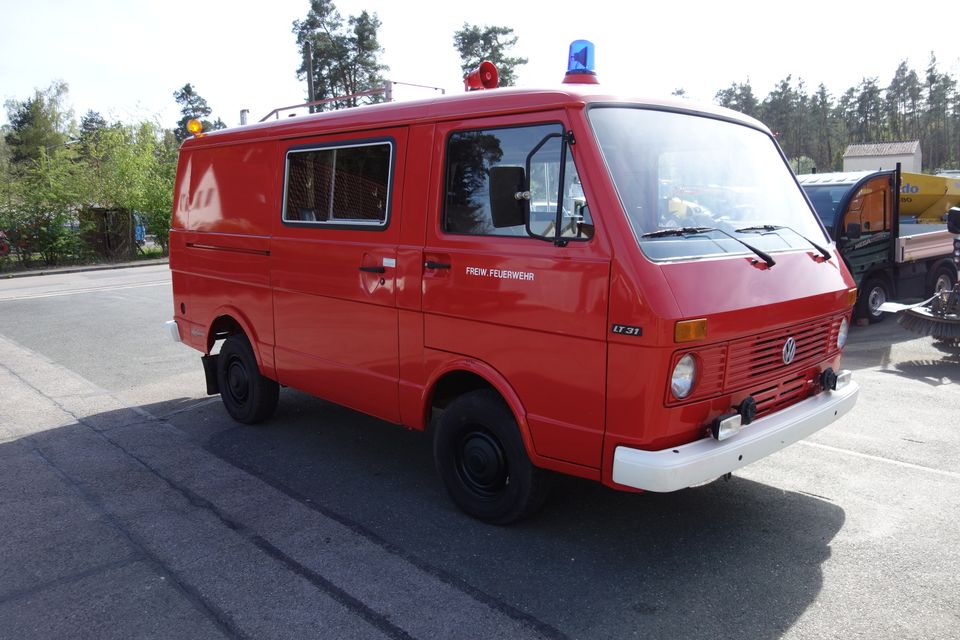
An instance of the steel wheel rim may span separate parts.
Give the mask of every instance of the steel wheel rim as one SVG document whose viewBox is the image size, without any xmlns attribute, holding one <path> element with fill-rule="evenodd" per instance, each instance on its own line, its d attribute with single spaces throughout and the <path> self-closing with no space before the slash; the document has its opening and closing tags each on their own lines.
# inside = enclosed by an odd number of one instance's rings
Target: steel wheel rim
<svg viewBox="0 0 960 640">
<path fill-rule="evenodd" d="M 456 469 L 462 484 L 473 493 L 486 497 L 495 497 L 504 491 L 509 481 L 509 470 L 506 454 L 499 440 L 486 430 L 472 430 L 461 438 L 456 450 Z"/>
<path fill-rule="evenodd" d="M 870 290 L 868 298 L 868 304 L 870 312 L 872 315 L 876 316 L 880 314 L 879 309 L 880 305 L 886 302 L 886 291 L 881 287 L 875 287 Z"/>
<path fill-rule="evenodd" d="M 237 358 L 232 358 L 227 365 L 227 387 L 232 398 L 239 404 L 246 402 L 249 394 L 249 377 L 245 367 L 241 361 Z"/>
<path fill-rule="evenodd" d="M 934 289 L 934 293 L 938 294 L 945 290 L 952 290 L 953 288 L 951 279 L 949 275 L 945 274 L 941 274 L 937 279 L 935 283 Z"/>
</svg>

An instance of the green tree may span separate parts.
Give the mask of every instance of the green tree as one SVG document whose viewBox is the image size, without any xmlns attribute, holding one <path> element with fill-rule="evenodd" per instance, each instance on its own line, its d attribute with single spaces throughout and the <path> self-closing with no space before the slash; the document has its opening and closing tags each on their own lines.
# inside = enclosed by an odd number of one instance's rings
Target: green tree
<svg viewBox="0 0 960 640">
<path fill-rule="evenodd" d="M 885 140 L 884 129 L 883 106 L 884 102 L 881 98 L 881 89 L 878 84 L 878 78 L 864 78 L 860 83 L 856 101 L 857 124 L 860 132 L 860 139 L 864 142 L 878 142 Z"/>
<path fill-rule="evenodd" d="M 760 109 L 762 121 L 774 132 L 782 149 L 789 158 L 800 154 L 799 131 L 797 119 L 798 105 L 798 96 L 792 85 L 792 74 L 780 81 L 763 102 Z"/>
<path fill-rule="evenodd" d="M 89 155 L 90 147 L 98 142 L 103 130 L 107 128 L 107 122 L 97 111 L 89 110 L 81 119 L 78 139 L 81 146 L 81 154 L 85 157 Z"/>
<path fill-rule="evenodd" d="M 833 111 L 834 107 L 832 98 L 824 84 L 821 83 L 816 91 L 810 99 L 810 109 L 811 141 L 810 148 L 814 165 L 819 171 L 828 171 L 839 168 L 837 164 L 836 151 L 838 144 L 836 140 L 838 134 L 836 124 L 833 120 Z"/>
<path fill-rule="evenodd" d="M 70 145 L 74 127 L 72 113 L 66 103 L 68 86 L 60 81 L 52 83 L 46 90 L 37 90 L 32 97 L 22 101 L 10 100 L 5 103 L 9 124 L 4 129 L 3 158 L 0 167 L 3 172 L 0 182 L 0 229 L 4 229 L 15 248 L 15 253 L 22 262 L 30 263 L 37 254 L 44 263 L 53 264 L 78 251 L 80 243 L 75 224 L 75 209 L 70 205 L 75 193 L 76 152 Z"/>
<path fill-rule="evenodd" d="M 63 81 L 53 82 L 47 90 L 36 90 L 33 97 L 23 101 L 8 100 L 5 104 L 9 125 L 4 136 L 10 155 L 10 161 L 16 168 L 39 160 L 43 151 L 52 149 L 64 144 L 70 139 L 70 127 L 72 123 L 72 113 L 65 103 L 68 87 Z"/>
<path fill-rule="evenodd" d="M 305 20 L 294 20 L 292 32 L 296 35 L 296 42 L 301 55 L 301 64 L 297 71 L 297 78 L 304 79 L 312 73 L 315 96 L 308 96 L 308 100 L 343 99 L 320 105 L 317 110 L 336 109 L 381 102 L 385 99 L 383 93 L 373 93 L 363 96 L 355 95 L 383 88 L 385 81 L 383 75 L 389 68 L 379 60 L 383 52 L 378 40 L 378 30 L 381 25 L 377 15 L 363 11 L 357 16 L 350 16 L 345 24 L 332 0 L 312 0 Z M 312 69 L 306 69 L 305 48 L 308 42 L 312 47 Z"/>
<path fill-rule="evenodd" d="M 164 252 L 167 248 L 178 142 L 173 134 L 150 122 L 142 122 L 134 125 L 116 124 L 100 129 L 97 138 L 89 147 L 89 154 L 82 170 L 82 187 L 77 189 L 80 206 L 95 205 L 100 208 L 135 213 L 141 217 L 149 233 L 153 234 Z"/>
<path fill-rule="evenodd" d="M 54 265 L 69 257 L 79 256 L 83 249 L 78 227 L 75 203 L 79 200 L 78 185 L 83 184 L 78 175 L 77 151 L 71 146 L 57 145 L 51 148 L 41 147 L 38 158 L 19 163 L 5 191 L 6 199 L 0 207 L 0 228 L 5 229 L 20 261 L 29 266 L 37 255 L 45 265 Z"/>
<path fill-rule="evenodd" d="M 957 82 L 947 73 L 940 73 L 935 55 L 932 52 L 926 73 L 926 113 L 923 119 L 923 127 L 926 135 L 922 138 L 924 151 L 924 158 L 930 168 L 937 168 L 951 163 L 951 121 L 950 114 L 954 106 L 953 102 Z"/>
<path fill-rule="evenodd" d="M 842 140 L 846 144 L 863 142 L 862 133 L 857 112 L 857 91 L 856 87 L 850 87 L 841 95 L 837 102 L 834 112 L 834 117 L 839 125 Z"/>
<path fill-rule="evenodd" d="M 206 100 L 198 94 L 191 84 L 187 83 L 180 89 L 172 93 L 181 110 L 181 118 L 178 122 L 174 132 L 177 141 L 181 142 L 192 135 L 187 128 L 188 122 L 192 119 L 200 120 L 204 131 L 223 129 L 227 127 L 219 117 L 214 122 L 208 119 L 212 112 Z"/>
<path fill-rule="evenodd" d="M 715 102 L 721 106 L 735 110 L 752 117 L 758 117 L 760 104 L 753 92 L 749 79 L 744 83 L 731 83 L 730 87 L 721 90 L 716 93 L 714 98 Z"/>
<path fill-rule="evenodd" d="M 909 125 L 908 116 L 910 104 L 909 88 L 911 73 L 916 81 L 916 74 L 909 69 L 907 61 L 903 60 L 898 66 L 890 83 L 885 91 L 884 106 L 885 111 L 886 125 L 891 138 L 896 141 L 909 140 L 907 132 Z"/>
<path fill-rule="evenodd" d="M 486 60 L 495 64 L 498 70 L 501 86 L 513 86 L 516 82 L 516 68 L 527 63 L 528 58 L 509 56 L 510 50 L 516 45 L 518 38 L 512 29 L 504 26 L 476 26 L 464 22 L 463 27 L 454 33 L 453 42 L 461 60 L 461 68 L 464 75 L 474 70 L 482 62 Z"/>
</svg>

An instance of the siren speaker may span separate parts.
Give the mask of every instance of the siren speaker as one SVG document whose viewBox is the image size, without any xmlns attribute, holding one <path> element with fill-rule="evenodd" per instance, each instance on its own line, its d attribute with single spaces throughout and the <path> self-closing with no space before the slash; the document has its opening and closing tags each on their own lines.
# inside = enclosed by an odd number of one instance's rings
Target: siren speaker
<svg viewBox="0 0 960 640">
<path fill-rule="evenodd" d="M 489 61 L 483 61 L 477 68 L 469 73 L 464 80 L 466 90 L 488 89 L 492 89 L 499 86 L 499 74 L 494 64 Z"/>
</svg>

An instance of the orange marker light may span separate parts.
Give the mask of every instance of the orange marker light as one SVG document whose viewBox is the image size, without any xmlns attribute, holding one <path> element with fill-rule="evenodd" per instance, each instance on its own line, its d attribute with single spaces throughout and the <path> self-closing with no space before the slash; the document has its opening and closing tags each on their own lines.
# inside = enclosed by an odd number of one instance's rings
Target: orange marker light
<svg viewBox="0 0 960 640">
<path fill-rule="evenodd" d="M 707 319 L 694 319 L 696 320 L 678 321 L 675 326 L 675 342 L 680 343 L 704 339 L 707 334 Z"/>
<path fill-rule="evenodd" d="M 848 289 L 847 296 L 847 305 L 853 307 L 856 303 L 858 295 L 858 291 L 856 288 Z"/>
<path fill-rule="evenodd" d="M 187 128 L 190 133 L 196 136 L 202 135 L 203 127 L 201 121 L 197 119 L 190 119 L 187 124 Z"/>
</svg>

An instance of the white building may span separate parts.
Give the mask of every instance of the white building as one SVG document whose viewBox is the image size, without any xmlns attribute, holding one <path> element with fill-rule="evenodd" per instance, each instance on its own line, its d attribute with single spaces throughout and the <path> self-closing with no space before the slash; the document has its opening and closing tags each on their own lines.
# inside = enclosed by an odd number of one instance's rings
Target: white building
<svg viewBox="0 0 960 640">
<path fill-rule="evenodd" d="M 849 145 L 843 156 L 843 172 L 891 170 L 895 169 L 897 162 L 901 163 L 903 172 L 921 173 L 922 161 L 922 155 L 919 141 L 899 142 Z"/>
</svg>

